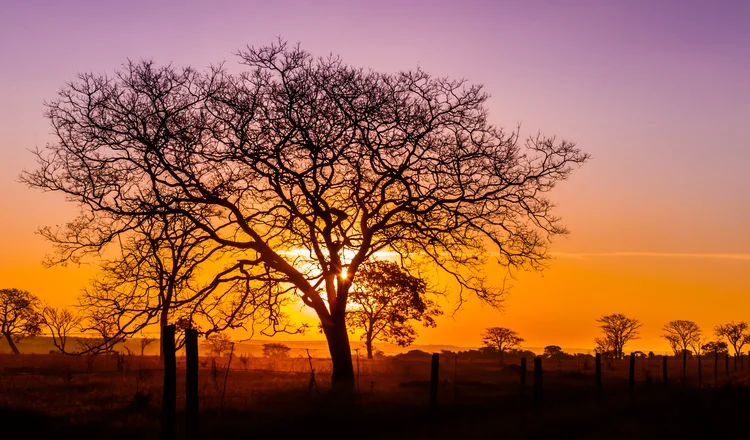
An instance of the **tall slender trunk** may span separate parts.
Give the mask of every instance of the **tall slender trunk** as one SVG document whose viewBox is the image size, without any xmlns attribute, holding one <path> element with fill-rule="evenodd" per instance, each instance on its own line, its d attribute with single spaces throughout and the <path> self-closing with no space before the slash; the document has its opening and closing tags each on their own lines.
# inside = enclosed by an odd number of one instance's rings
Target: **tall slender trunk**
<svg viewBox="0 0 750 440">
<path fill-rule="evenodd" d="M 20 352 L 17 347 L 10 333 L 4 333 L 4 335 L 7 341 L 9 346 L 14 354 L 20 354 Z"/>
<path fill-rule="evenodd" d="M 373 330 L 374 322 L 371 320 L 369 323 L 369 327 L 366 332 L 365 339 L 366 348 L 367 352 L 367 359 L 373 359 L 373 355 L 372 351 L 374 335 L 373 337 Z"/>
<path fill-rule="evenodd" d="M 373 353 L 372 346 L 373 348 L 372 340 L 368 338 L 366 341 L 367 358 L 369 359 L 373 359 Z"/>
<path fill-rule="evenodd" d="M 332 380 L 332 388 L 336 391 L 348 392 L 354 390 L 355 379 L 349 339 L 346 327 L 345 315 L 342 313 L 332 315 L 332 324 L 323 327 L 324 333 L 326 337 L 333 365 Z"/>
<path fill-rule="evenodd" d="M 160 319 L 160 326 L 159 349 L 159 362 L 163 364 L 163 354 L 164 350 L 163 343 L 163 335 L 164 327 L 168 325 L 168 308 L 165 304 L 161 312 Z"/>
</svg>

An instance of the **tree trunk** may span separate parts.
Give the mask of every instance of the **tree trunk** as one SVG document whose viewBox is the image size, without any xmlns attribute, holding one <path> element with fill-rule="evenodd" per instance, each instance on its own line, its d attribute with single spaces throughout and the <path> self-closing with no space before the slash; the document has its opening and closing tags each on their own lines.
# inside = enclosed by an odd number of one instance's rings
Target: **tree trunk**
<svg viewBox="0 0 750 440">
<path fill-rule="evenodd" d="M 168 308 L 165 307 L 161 312 L 160 319 L 160 327 L 159 348 L 159 360 L 160 364 L 163 364 L 163 352 L 164 350 L 162 340 L 163 342 L 163 335 L 164 327 L 168 325 Z"/>
<path fill-rule="evenodd" d="M 371 338 L 366 340 L 367 358 L 369 359 L 373 359 L 372 342 Z"/>
<path fill-rule="evenodd" d="M 355 381 L 350 345 L 343 312 L 340 316 L 333 316 L 333 324 L 328 326 L 323 327 L 327 341 L 333 365 L 332 378 L 332 387 L 334 391 L 353 392 Z"/>
<path fill-rule="evenodd" d="M 9 333 L 5 333 L 4 335 L 7 341 L 9 346 L 14 354 L 20 354 L 20 352 L 14 342 L 11 334 Z"/>
</svg>

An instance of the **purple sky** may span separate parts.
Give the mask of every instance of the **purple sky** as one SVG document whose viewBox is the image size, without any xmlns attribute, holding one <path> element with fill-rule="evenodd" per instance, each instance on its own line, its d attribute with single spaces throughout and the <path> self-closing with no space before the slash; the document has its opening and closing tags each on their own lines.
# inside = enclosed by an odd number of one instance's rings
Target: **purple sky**
<svg viewBox="0 0 750 440">
<path fill-rule="evenodd" d="M 575 254 L 624 252 L 750 255 L 750 1 L 408 1 L 388 2 L 320 1 L 316 2 L 186 1 L 3 1 L 0 5 L 0 182 L 0 240 L 7 244 L 25 243 L 17 250 L 0 252 L 0 276 L 18 265 L 36 266 L 47 247 L 32 231 L 37 227 L 69 220 L 74 210 L 55 195 L 42 195 L 17 183 L 20 170 L 34 166 L 28 150 L 50 140 L 41 102 L 53 98 L 61 86 L 82 71 L 111 72 L 127 59 L 152 58 L 157 62 L 202 67 L 225 60 L 232 69 L 238 68 L 233 52 L 246 45 L 264 45 L 281 36 L 317 55 L 340 54 L 348 63 L 387 72 L 420 67 L 434 74 L 465 78 L 474 83 L 483 83 L 492 97 L 488 104 L 492 121 L 510 129 L 521 123 L 523 135 L 539 131 L 575 141 L 594 157 L 553 195 L 573 235 L 554 244 L 553 251 Z M 733 285 L 747 293 L 750 281 L 733 273 Z M 738 262 L 750 272 L 750 258 Z"/>
</svg>

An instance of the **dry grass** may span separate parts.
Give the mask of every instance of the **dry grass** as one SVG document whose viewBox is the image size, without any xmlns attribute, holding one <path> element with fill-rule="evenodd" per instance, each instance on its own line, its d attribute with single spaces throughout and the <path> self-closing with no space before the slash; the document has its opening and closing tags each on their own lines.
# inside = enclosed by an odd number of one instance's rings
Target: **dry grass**
<svg viewBox="0 0 750 440">
<path fill-rule="evenodd" d="M 83 358 L 54 355 L 0 355 L 0 407 L 49 417 L 44 423 L 55 423 L 59 426 L 98 426 L 103 430 L 131 431 L 153 433 L 158 431 L 162 374 L 157 357 L 129 356 L 119 367 L 115 356 L 97 358 L 91 365 Z M 290 415 L 301 417 L 339 408 L 329 395 L 331 364 L 329 359 L 313 359 L 319 393 L 309 389 L 310 367 L 306 358 L 270 359 L 249 356 L 240 362 L 239 355 L 233 359 L 223 399 L 222 392 L 228 358 L 214 359 L 204 357 L 200 359 L 199 387 L 201 409 L 211 429 L 230 431 L 252 419 L 258 428 Z M 359 359 L 356 404 L 347 403 L 347 410 L 357 409 L 359 415 L 350 415 L 351 421 L 368 414 L 369 419 L 389 420 L 391 426 L 404 422 L 400 417 L 411 414 L 410 419 L 424 416 L 428 403 L 430 359 L 398 360 L 390 358 L 374 360 Z M 505 367 L 497 360 L 459 359 L 449 355 L 441 357 L 440 372 L 439 404 L 455 414 L 469 407 L 466 417 L 482 415 L 484 411 L 515 411 L 519 409 L 519 373 L 517 368 Z M 544 392 L 546 406 L 559 408 L 556 414 L 566 414 L 569 408 L 588 408 L 594 404 L 594 361 L 544 361 Z M 644 404 L 663 404 L 661 390 L 661 358 L 651 360 L 639 359 L 636 368 L 639 395 Z M 627 392 L 628 364 L 627 360 L 603 365 L 604 391 L 617 403 Z M 750 376 L 750 367 L 734 371 L 734 364 L 730 365 L 730 374 L 725 376 L 723 362 L 719 364 L 719 382 L 713 383 L 713 361 L 704 363 L 703 384 L 705 388 L 723 389 L 728 382 L 735 387 L 746 385 Z M 670 384 L 673 389 L 680 389 L 681 361 L 669 359 Z M 184 406 L 184 358 L 178 358 L 178 411 Z M 687 384 L 691 390 L 697 388 L 697 361 L 689 361 Z M 527 378 L 530 388 L 534 376 L 529 370 Z"/>
</svg>

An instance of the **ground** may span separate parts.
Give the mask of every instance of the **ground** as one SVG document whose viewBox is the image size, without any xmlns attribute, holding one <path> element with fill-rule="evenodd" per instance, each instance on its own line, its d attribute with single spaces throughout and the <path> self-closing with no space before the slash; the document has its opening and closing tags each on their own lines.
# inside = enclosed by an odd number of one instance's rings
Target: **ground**
<svg viewBox="0 0 750 440">
<path fill-rule="evenodd" d="M 742 424 L 750 404 L 750 369 L 732 365 L 727 375 L 722 362 L 715 382 L 712 362 L 704 362 L 702 380 L 699 387 L 696 360 L 689 361 L 687 382 L 682 384 L 680 360 L 670 358 L 668 386 L 661 384 L 661 359 L 639 359 L 636 365 L 636 388 L 631 396 L 628 387 L 628 361 L 616 361 L 603 365 L 603 396 L 597 400 L 592 361 L 572 360 L 560 361 L 544 360 L 543 394 L 540 405 L 533 400 L 533 372 L 529 370 L 527 393 L 520 393 L 518 360 L 457 359 L 451 355 L 442 355 L 437 408 L 429 409 L 430 357 L 359 360 L 358 391 L 354 396 L 343 397 L 329 394 L 330 360 L 313 359 L 317 389 L 310 386 L 310 365 L 307 358 L 270 359 L 255 357 L 234 357 L 228 370 L 229 359 L 200 358 L 200 438 L 257 437 L 294 438 L 325 435 L 330 438 L 535 438 L 552 435 L 558 438 L 655 438 L 667 435 L 729 437 L 747 430 Z M 25 438 L 159 438 L 162 373 L 154 356 L 99 357 L 88 363 L 86 358 L 51 355 L 0 355 L 0 419 L 4 433 L 14 433 Z M 184 359 L 178 359 L 178 412 L 184 408 Z M 178 438 L 184 438 L 182 414 L 178 414 Z"/>
</svg>

